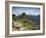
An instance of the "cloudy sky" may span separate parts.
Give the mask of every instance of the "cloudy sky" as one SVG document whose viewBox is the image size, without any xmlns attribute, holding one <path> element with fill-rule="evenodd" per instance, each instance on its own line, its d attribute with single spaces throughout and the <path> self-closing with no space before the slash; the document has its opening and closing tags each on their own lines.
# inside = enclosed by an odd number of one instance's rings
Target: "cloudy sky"
<svg viewBox="0 0 46 38">
<path fill-rule="evenodd" d="M 15 14 L 16 16 L 20 15 L 24 12 L 28 15 L 39 15 L 40 13 L 40 8 L 36 8 L 28 7 L 12 7 L 12 14 Z"/>
</svg>

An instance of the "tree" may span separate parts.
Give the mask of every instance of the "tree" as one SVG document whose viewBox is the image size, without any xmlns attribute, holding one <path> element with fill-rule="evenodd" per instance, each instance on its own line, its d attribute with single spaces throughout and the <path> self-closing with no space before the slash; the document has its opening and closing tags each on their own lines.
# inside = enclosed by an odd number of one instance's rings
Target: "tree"
<svg viewBox="0 0 46 38">
<path fill-rule="evenodd" d="M 14 17 L 15 17 L 15 14 L 11 15 Z"/>
<path fill-rule="evenodd" d="M 13 13 L 12 18 L 15 22 L 16 18 L 16 15 L 14 14 Z"/>
</svg>

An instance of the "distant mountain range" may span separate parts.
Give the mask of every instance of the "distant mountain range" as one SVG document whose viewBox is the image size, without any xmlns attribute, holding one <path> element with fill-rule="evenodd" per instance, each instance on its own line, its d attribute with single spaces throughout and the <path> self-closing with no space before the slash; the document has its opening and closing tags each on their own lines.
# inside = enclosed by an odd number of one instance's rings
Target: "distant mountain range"
<svg viewBox="0 0 46 38">
<path fill-rule="evenodd" d="M 37 21 L 35 22 L 40 22 L 40 15 L 34 16 L 36 15 L 29 16 L 31 15 L 26 15 L 31 17 L 30 18 L 30 19 L 27 20 Z M 21 16 L 20 15 L 15 17 L 18 19 L 21 19 Z"/>
</svg>

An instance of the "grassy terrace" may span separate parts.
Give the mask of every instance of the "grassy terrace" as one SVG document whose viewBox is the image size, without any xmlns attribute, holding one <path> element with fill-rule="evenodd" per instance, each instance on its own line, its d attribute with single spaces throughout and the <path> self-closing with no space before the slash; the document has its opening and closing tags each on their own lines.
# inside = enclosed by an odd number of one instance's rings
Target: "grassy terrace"
<svg viewBox="0 0 46 38">
<path fill-rule="evenodd" d="M 32 30 L 39 29 L 39 20 L 38 22 L 39 18 L 36 18 L 40 16 L 35 16 L 36 20 L 35 18 L 34 20 L 34 16 L 26 15 L 24 12 L 22 15 L 18 15 L 18 16 L 13 15 L 12 19 L 13 18 L 12 20 L 14 21 L 12 26 L 16 29 L 21 31 L 21 29 L 24 30 Z M 33 18 L 31 18 L 32 16 Z"/>
<path fill-rule="evenodd" d="M 33 28 L 35 23 L 31 22 L 33 23 L 29 22 L 26 22 L 28 21 L 23 19 L 19 19 L 15 21 L 16 23 L 21 24 L 22 24 L 22 27 L 25 28 L 25 27 L 29 30 L 33 30 Z"/>
</svg>

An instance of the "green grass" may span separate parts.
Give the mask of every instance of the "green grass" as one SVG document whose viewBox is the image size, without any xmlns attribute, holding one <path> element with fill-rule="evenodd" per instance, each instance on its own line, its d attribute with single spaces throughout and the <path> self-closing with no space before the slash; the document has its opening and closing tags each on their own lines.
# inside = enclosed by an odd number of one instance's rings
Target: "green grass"
<svg viewBox="0 0 46 38">
<path fill-rule="evenodd" d="M 23 27 L 27 27 L 29 29 L 33 29 L 33 24 L 28 22 L 27 21 L 22 19 L 19 19 L 15 21 L 16 23 L 21 24 L 22 24 Z M 24 22 L 25 21 L 27 22 Z"/>
</svg>

